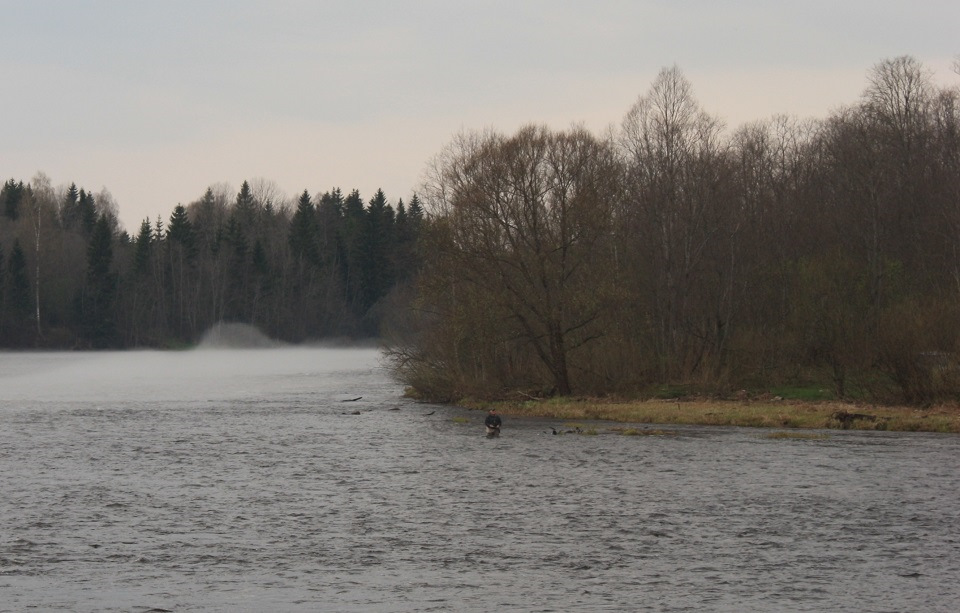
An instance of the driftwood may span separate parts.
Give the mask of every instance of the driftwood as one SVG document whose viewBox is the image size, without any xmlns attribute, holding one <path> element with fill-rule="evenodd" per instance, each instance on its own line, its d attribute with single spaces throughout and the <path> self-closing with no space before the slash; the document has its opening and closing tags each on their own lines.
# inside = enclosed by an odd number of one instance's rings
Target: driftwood
<svg viewBox="0 0 960 613">
<path fill-rule="evenodd" d="M 847 429 L 857 420 L 876 422 L 877 418 L 876 416 L 862 413 L 849 412 L 845 410 L 841 410 L 833 413 L 832 418 L 840 423 L 843 429 Z"/>
</svg>

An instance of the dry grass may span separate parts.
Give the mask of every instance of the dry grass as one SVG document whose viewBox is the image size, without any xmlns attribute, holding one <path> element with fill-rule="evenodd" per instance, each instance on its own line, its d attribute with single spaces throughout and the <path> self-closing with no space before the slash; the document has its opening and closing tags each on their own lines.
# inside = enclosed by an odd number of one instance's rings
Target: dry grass
<svg viewBox="0 0 960 613">
<path fill-rule="evenodd" d="M 465 402 L 465 406 L 476 408 L 495 406 L 500 412 L 511 415 L 575 420 L 582 419 L 654 424 L 716 425 L 769 428 L 886 430 L 960 433 L 960 407 L 935 407 L 926 409 L 870 405 L 858 406 L 837 402 L 806 402 L 781 400 L 743 401 L 713 400 L 624 400 L 581 398 L 555 398 L 543 400 L 505 401 L 493 403 Z M 836 417 L 843 413 L 867 417 L 855 417 L 845 423 Z"/>
</svg>

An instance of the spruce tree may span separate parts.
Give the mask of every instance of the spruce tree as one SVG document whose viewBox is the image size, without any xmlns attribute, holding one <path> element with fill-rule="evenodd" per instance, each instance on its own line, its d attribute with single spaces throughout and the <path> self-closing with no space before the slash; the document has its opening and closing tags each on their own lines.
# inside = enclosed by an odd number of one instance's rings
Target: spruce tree
<svg viewBox="0 0 960 613">
<path fill-rule="evenodd" d="M 8 264 L 8 270 L 6 309 L 10 326 L 8 337 L 14 340 L 12 344 L 22 346 L 28 341 L 31 331 L 35 329 L 32 324 L 32 306 L 31 289 L 27 269 L 25 254 L 18 240 L 15 240 Z"/>
<path fill-rule="evenodd" d="M 78 206 L 79 200 L 79 191 L 75 183 L 71 183 L 65 195 L 61 208 L 61 223 L 65 229 L 75 229 L 79 226 L 80 218 L 80 211 Z"/>
<path fill-rule="evenodd" d="M 183 249 L 184 255 L 191 259 L 196 255 L 196 238 L 192 224 L 187 215 L 186 208 L 179 204 L 175 208 L 171 216 L 166 232 L 166 237 L 169 241 L 178 245 Z M 160 228 L 159 219 L 158 221 L 158 229 Z"/>
<path fill-rule="evenodd" d="M 340 189 L 335 187 L 332 191 L 324 193 L 317 207 L 317 219 L 320 259 L 323 264 L 336 266 L 339 259 L 341 250 L 342 217 L 344 204 L 344 200 Z"/>
<path fill-rule="evenodd" d="M 149 270 L 151 257 L 153 250 L 153 231 L 149 219 L 144 219 L 141 224 L 137 238 L 135 240 L 134 265 L 134 269 L 137 275 L 145 275 Z"/>
<path fill-rule="evenodd" d="M 92 347 L 99 348 L 109 347 L 114 343 L 115 321 L 114 307 L 116 292 L 116 283 L 117 275 L 111 271 L 113 256 L 113 239 L 109 218 L 105 215 L 101 215 L 96 222 L 87 250 L 87 265 L 86 284 L 82 294 L 81 305 L 81 318 L 83 334 L 87 341 Z"/>
<path fill-rule="evenodd" d="M 301 262 L 318 263 L 316 213 L 309 192 L 305 189 L 299 199 L 297 209 L 291 221 L 288 238 L 290 247 L 293 253 Z"/>
<path fill-rule="evenodd" d="M 247 233 L 252 229 L 255 222 L 256 214 L 256 203 L 251 191 L 249 184 L 245 179 L 237 195 L 236 199 L 234 215 L 238 222 L 240 232 Z"/>
<path fill-rule="evenodd" d="M 3 213 L 9 220 L 15 220 L 19 218 L 21 204 L 26 190 L 22 181 L 15 183 L 12 178 L 5 183 L 0 191 L 0 203 L 2 201 Z"/>
<path fill-rule="evenodd" d="M 398 201 L 395 223 L 395 245 L 392 250 L 392 258 L 394 266 L 395 283 L 411 278 L 418 267 L 416 259 L 416 251 L 417 231 L 402 199 Z"/>
<path fill-rule="evenodd" d="M 77 203 L 77 214 L 81 230 L 85 236 L 90 236 L 93 232 L 95 226 L 98 222 L 94 196 L 85 192 L 85 190 L 81 188 L 79 192 Z"/>
<path fill-rule="evenodd" d="M 411 199 L 408 209 L 408 214 L 409 220 L 415 232 L 418 232 L 424 216 L 424 212 L 417 194 L 414 194 Z"/>
<path fill-rule="evenodd" d="M 339 255 L 338 259 L 341 269 L 341 276 L 344 285 L 346 301 L 350 304 L 355 314 L 362 317 L 363 269 L 363 250 L 362 239 L 365 211 L 363 201 L 358 190 L 354 189 L 344 200 L 343 213 L 339 243 Z"/>
<path fill-rule="evenodd" d="M 363 314 L 387 292 L 394 281 L 392 254 L 395 241 L 394 211 L 388 203 L 382 190 L 378 189 L 368 206 L 359 239 L 359 252 L 362 274 L 362 301 L 361 306 Z"/>
<path fill-rule="evenodd" d="M 227 292 L 225 303 L 225 314 L 228 319 L 247 320 L 245 309 L 250 273 L 248 263 L 248 243 L 236 215 L 229 219 L 225 234 L 225 241 L 228 247 Z"/>
<path fill-rule="evenodd" d="M 169 291 L 171 326 L 180 340 L 188 340 L 194 329 L 196 304 L 192 297 L 194 287 L 197 250 L 197 240 L 193 226 L 183 206 L 178 204 L 175 208 L 166 231 L 166 253 L 170 284 Z"/>
</svg>

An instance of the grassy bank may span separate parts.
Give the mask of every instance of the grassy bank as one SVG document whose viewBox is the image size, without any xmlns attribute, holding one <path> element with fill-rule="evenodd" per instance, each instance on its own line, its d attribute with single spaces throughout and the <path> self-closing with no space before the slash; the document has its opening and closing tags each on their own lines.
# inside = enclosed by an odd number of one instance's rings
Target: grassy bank
<svg viewBox="0 0 960 613">
<path fill-rule="evenodd" d="M 856 405 L 841 402 L 784 400 L 711 400 L 707 399 L 685 400 L 623 400 L 580 398 L 554 398 L 539 400 L 485 402 L 467 400 L 461 403 L 464 407 L 480 409 L 494 408 L 506 415 L 554 418 L 564 420 L 604 420 L 633 423 L 658 424 L 716 425 L 767 428 L 887 430 L 960 433 L 960 408 L 954 406 L 926 408 Z"/>
</svg>

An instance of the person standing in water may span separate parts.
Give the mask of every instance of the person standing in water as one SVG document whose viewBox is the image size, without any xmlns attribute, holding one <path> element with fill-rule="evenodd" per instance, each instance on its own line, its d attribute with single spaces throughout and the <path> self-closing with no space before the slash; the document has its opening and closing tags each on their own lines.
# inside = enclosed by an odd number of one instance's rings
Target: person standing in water
<svg viewBox="0 0 960 613">
<path fill-rule="evenodd" d="M 490 410 L 485 420 L 486 432 L 488 437 L 498 436 L 500 432 L 502 421 L 500 417 L 495 409 L 490 409 Z"/>
</svg>

